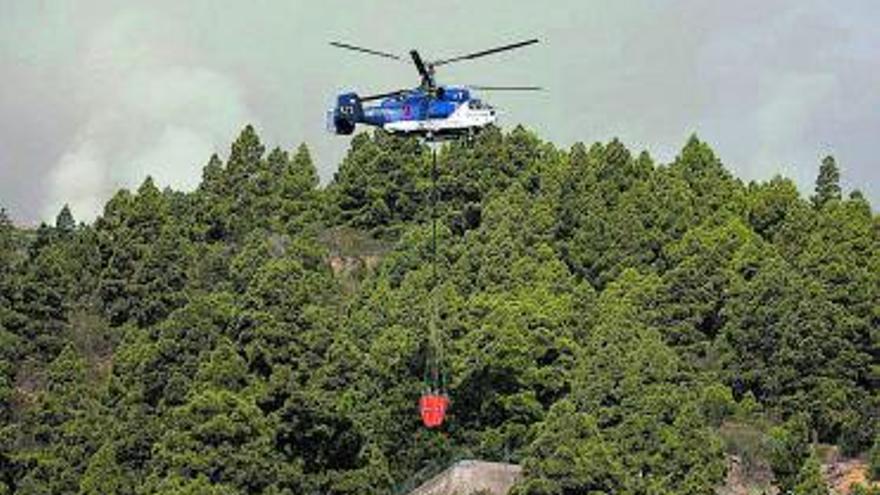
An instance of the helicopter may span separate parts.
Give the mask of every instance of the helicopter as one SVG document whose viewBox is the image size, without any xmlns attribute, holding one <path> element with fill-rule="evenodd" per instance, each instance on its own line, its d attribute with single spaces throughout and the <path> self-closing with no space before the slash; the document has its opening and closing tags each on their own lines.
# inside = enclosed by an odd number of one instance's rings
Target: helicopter
<svg viewBox="0 0 880 495">
<path fill-rule="evenodd" d="M 357 123 L 381 128 L 390 134 L 421 137 L 432 140 L 458 137 L 464 135 L 471 137 L 484 128 L 496 122 L 497 117 L 495 108 L 475 97 L 472 91 L 538 91 L 543 88 L 535 86 L 461 86 L 437 84 L 435 77 L 436 68 L 451 63 L 474 59 L 539 43 L 536 38 L 472 53 L 434 61 L 424 61 L 416 49 L 410 50 L 409 55 L 421 78 L 420 84 L 414 88 L 363 96 L 351 91 L 337 95 L 336 106 L 327 112 L 327 127 L 329 132 L 341 135 L 349 135 L 354 133 Z M 334 41 L 329 44 L 335 47 L 394 60 L 403 60 L 400 56 L 351 44 Z M 375 105 L 365 107 L 364 103 L 378 101 Z"/>
</svg>

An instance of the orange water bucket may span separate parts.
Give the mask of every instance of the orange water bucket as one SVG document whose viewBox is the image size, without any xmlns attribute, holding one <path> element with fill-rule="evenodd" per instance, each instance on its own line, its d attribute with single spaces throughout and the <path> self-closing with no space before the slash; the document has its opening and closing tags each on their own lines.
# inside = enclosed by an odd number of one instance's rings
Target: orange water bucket
<svg viewBox="0 0 880 495">
<path fill-rule="evenodd" d="M 424 395 L 420 398 L 419 405 L 420 414 L 424 425 L 429 428 L 435 428 L 441 426 L 444 420 L 446 411 L 449 405 L 449 398 L 445 395 L 428 393 Z"/>
</svg>

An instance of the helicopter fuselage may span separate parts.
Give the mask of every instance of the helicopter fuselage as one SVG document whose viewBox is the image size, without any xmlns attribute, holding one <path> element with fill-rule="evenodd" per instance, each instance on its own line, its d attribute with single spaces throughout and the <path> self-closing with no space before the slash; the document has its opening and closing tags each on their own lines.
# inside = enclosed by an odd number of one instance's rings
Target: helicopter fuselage
<svg viewBox="0 0 880 495">
<path fill-rule="evenodd" d="M 460 87 L 442 86 L 431 91 L 418 88 L 382 98 L 379 104 L 365 107 L 360 97 L 354 93 L 345 93 L 338 96 L 336 107 L 328 112 L 328 127 L 331 132 L 338 134 L 351 134 L 355 129 L 357 123 L 381 128 L 393 134 L 441 137 L 449 135 L 472 134 L 497 121 L 495 109 L 472 97 L 469 89 Z"/>
</svg>

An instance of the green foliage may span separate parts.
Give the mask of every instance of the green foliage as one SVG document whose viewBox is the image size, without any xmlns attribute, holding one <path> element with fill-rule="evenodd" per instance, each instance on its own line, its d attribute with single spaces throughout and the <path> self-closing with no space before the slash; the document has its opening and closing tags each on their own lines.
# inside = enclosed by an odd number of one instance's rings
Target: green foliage
<svg viewBox="0 0 880 495">
<path fill-rule="evenodd" d="M 606 439 L 596 419 L 589 415 L 578 411 L 572 402 L 563 399 L 552 407 L 546 420 L 539 426 L 540 432 L 530 448 L 530 455 L 525 464 L 527 479 L 512 493 L 519 494 L 611 493 L 622 493 L 627 481 L 622 453 L 614 442 Z"/>
<path fill-rule="evenodd" d="M 807 458 L 801 467 L 797 477 L 797 482 L 793 489 L 794 495 L 829 495 L 829 489 L 821 470 L 821 464 L 814 451 Z"/>
<path fill-rule="evenodd" d="M 250 125 L 234 140 L 226 157 L 210 156 L 196 191 L 160 190 L 149 177 L 135 191 L 119 190 L 92 225 L 78 224 L 65 206 L 52 224 L 28 231 L 17 228 L 0 209 L 0 493 L 375 494 L 421 481 L 451 460 L 472 457 L 521 463 L 525 470 L 517 494 L 644 493 L 710 494 L 725 480 L 725 454 L 736 455 L 749 473 L 770 464 L 782 489 L 825 494 L 809 445 L 811 434 L 852 454 L 866 452 L 878 438 L 880 222 L 859 193 L 843 197 L 834 160 L 823 161 L 812 204 L 784 177 L 745 185 L 730 174 L 708 144 L 692 136 L 671 164 L 659 165 L 646 152 L 634 153 L 618 140 L 561 150 L 521 126 L 507 132 L 491 127 L 469 144 L 454 142 L 438 148 L 436 177 L 427 146 L 383 133 L 356 135 L 331 184 L 322 189 L 309 149 L 268 149 Z M 452 404 L 443 431 L 424 430 L 415 411 L 430 358 L 439 364 Z M 437 215 L 437 272 L 433 260 L 432 215 Z"/>
<path fill-rule="evenodd" d="M 25 411 L 15 440 L 19 448 L 12 457 L 13 461 L 23 472 L 20 479 L 15 480 L 19 493 L 75 493 L 90 457 L 100 446 L 102 431 L 110 418 L 97 399 L 94 384 L 90 382 L 87 362 L 68 344 L 46 369 L 45 389 L 36 396 L 34 407 Z"/>
<path fill-rule="evenodd" d="M 880 436 L 875 441 L 869 453 L 869 457 L 868 457 L 870 472 L 871 479 L 876 481 L 880 481 Z"/>
<path fill-rule="evenodd" d="M 792 418 L 783 425 L 771 429 L 769 436 L 769 461 L 777 482 L 783 492 L 787 490 L 791 490 L 800 482 L 799 476 L 805 463 L 811 453 L 809 438 L 810 433 L 806 421 L 803 417 L 798 416 Z"/>
<path fill-rule="evenodd" d="M 856 484 L 851 486 L 850 495 L 876 495 L 880 494 L 880 487 L 876 486 L 867 486 L 860 484 Z"/>
<path fill-rule="evenodd" d="M 154 463 L 148 484 L 163 488 L 175 473 L 186 473 L 185 479 L 196 481 L 201 475 L 218 484 L 235 487 L 244 492 L 259 492 L 276 483 L 293 483 L 296 479 L 296 472 L 274 461 L 279 456 L 274 450 L 268 433 L 266 420 L 251 399 L 227 390 L 207 390 L 192 395 L 186 403 L 170 410 L 166 429 L 153 449 Z"/>
<path fill-rule="evenodd" d="M 718 431 L 724 442 L 724 450 L 727 454 L 737 457 L 743 476 L 747 478 L 757 478 L 762 472 L 766 472 L 769 446 L 761 425 L 742 422 L 727 422 Z"/>
<path fill-rule="evenodd" d="M 366 134 L 359 134 L 352 139 L 350 151 L 341 164 L 330 189 L 336 203 L 341 221 L 355 227 L 372 230 L 381 235 L 388 235 L 399 222 L 416 219 L 421 204 L 426 200 L 429 154 L 415 139 L 398 139 L 380 132 L 371 137 Z"/>
<path fill-rule="evenodd" d="M 699 409 L 699 397 L 692 393 L 689 385 L 680 381 L 681 366 L 675 353 L 663 343 L 658 332 L 645 324 L 651 319 L 644 305 L 653 298 L 658 282 L 655 277 L 643 277 L 630 270 L 605 290 L 599 302 L 599 320 L 584 345 L 571 394 L 577 406 L 567 403 L 555 406 L 532 446 L 533 450 L 525 461 L 526 479 L 522 487 L 523 493 L 641 493 L 655 491 L 674 493 L 711 493 L 725 474 L 720 441 L 712 433 Z M 560 421 L 576 421 L 579 427 L 553 424 Z M 546 445 L 542 451 L 541 437 L 547 435 Z"/>
<path fill-rule="evenodd" d="M 710 423 L 714 426 L 720 426 L 725 419 L 734 415 L 737 405 L 729 388 L 718 383 L 714 383 L 704 388 L 701 402 L 703 414 Z"/>
<path fill-rule="evenodd" d="M 88 465 L 80 480 L 79 493 L 83 495 L 92 495 L 134 493 L 135 483 L 117 461 L 117 452 L 111 443 L 106 443 L 94 453 L 89 460 Z"/>
</svg>

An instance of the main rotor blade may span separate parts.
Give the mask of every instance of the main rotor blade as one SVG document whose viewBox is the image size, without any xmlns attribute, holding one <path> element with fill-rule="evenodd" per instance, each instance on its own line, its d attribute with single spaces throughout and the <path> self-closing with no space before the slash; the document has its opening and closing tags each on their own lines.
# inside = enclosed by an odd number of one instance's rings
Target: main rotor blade
<svg viewBox="0 0 880 495">
<path fill-rule="evenodd" d="M 417 70 L 421 76 L 423 83 L 430 87 L 433 86 L 433 79 L 431 74 L 421 58 L 417 50 L 414 49 L 410 51 L 410 55 Z"/>
<path fill-rule="evenodd" d="M 467 86 L 471 89 L 482 91 L 542 91 L 544 88 L 537 86 Z"/>
<path fill-rule="evenodd" d="M 396 91 L 360 97 L 360 101 L 369 101 L 373 100 L 382 99 L 389 97 L 400 95 L 404 93 L 404 90 L 398 90 Z"/>
<path fill-rule="evenodd" d="M 393 59 L 400 60 L 400 57 L 396 55 L 366 48 L 348 44 L 334 41 L 329 43 L 331 45 L 335 47 L 356 51 Z"/>
<path fill-rule="evenodd" d="M 459 61 L 472 59 L 485 56 L 503 51 L 519 48 L 539 42 L 539 39 L 529 39 L 531 40 L 524 41 L 490 49 L 465 55 L 455 57 L 434 62 L 432 65 L 437 66 Z"/>
</svg>

